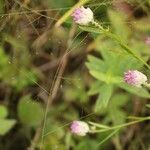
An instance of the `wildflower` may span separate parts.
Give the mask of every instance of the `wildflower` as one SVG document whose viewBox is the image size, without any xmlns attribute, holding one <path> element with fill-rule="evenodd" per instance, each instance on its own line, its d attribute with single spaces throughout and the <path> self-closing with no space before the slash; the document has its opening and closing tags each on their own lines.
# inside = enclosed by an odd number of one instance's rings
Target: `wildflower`
<svg viewBox="0 0 150 150">
<path fill-rule="evenodd" d="M 150 46 L 150 37 L 147 37 L 145 41 L 146 44 Z"/>
<path fill-rule="evenodd" d="M 77 135 L 81 136 L 85 136 L 89 131 L 90 130 L 88 124 L 86 122 L 80 121 L 73 121 L 70 128 L 71 128 L 71 132 Z"/>
<path fill-rule="evenodd" d="M 147 79 L 147 77 L 142 73 L 136 70 L 130 70 L 126 72 L 125 71 L 124 77 L 124 81 L 129 84 L 137 87 L 141 87 L 141 85 L 146 83 Z"/>
<path fill-rule="evenodd" d="M 72 13 L 73 19 L 77 24 L 82 25 L 87 25 L 94 20 L 93 13 L 91 9 L 89 8 L 84 8 L 82 5 L 81 7 L 76 9 L 73 13 L 73 15 Z"/>
</svg>

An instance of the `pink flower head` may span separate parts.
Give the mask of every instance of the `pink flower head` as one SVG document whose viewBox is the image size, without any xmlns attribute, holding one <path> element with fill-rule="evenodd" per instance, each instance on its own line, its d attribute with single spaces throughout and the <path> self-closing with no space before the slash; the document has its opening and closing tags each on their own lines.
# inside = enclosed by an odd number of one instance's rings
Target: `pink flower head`
<svg viewBox="0 0 150 150">
<path fill-rule="evenodd" d="M 71 132 L 75 134 L 80 136 L 84 136 L 89 132 L 89 128 L 88 124 L 82 121 L 73 121 L 70 128 L 71 128 Z"/>
<path fill-rule="evenodd" d="M 147 37 L 145 41 L 146 44 L 150 46 L 150 37 Z"/>
<path fill-rule="evenodd" d="M 92 22 L 94 18 L 93 17 L 93 13 L 91 9 L 89 8 L 85 8 L 82 6 L 79 8 L 75 9 L 75 10 L 72 15 L 74 21 L 78 24 L 83 25 L 87 25 L 91 22 Z"/>
<path fill-rule="evenodd" d="M 141 87 L 142 84 L 146 83 L 147 79 L 147 77 L 142 73 L 136 70 L 130 70 L 126 72 L 125 71 L 124 77 L 124 81 L 129 84 L 137 87 Z"/>
</svg>

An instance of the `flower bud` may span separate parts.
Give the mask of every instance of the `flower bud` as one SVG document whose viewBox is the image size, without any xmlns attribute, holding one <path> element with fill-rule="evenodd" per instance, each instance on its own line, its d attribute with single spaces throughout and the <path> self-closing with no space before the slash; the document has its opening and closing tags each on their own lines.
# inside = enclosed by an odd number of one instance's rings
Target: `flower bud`
<svg viewBox="0 0 150 150">
<path fill-rule="evenodd" d="M 77 24 L 82 25 L 87 25 L 94 20 L 93 13 L 91 9 L 89 8 L 84 8 L 82 5 L 81 7 L 76 9 L 73 13 L 72 15 L 73 19 Z"/>
<path fill-rule="evenodd" d="M 137 87 L 141 87 L 142 84 L 146 83 L 147 79 L 147 77 L 142 73 L 136 70 L 131 70 L 127 71 L 124 75 L 124 81 L 129 84 Z"/>
<path fill-rule="evenodd" d="M 73 121 L 70 128 L 71 128 L 71 132 L 77 135 L 81 136 L 85 136 L 89 131 L 89 127 L 87 123 L 82 121 Z"/>
</svg>

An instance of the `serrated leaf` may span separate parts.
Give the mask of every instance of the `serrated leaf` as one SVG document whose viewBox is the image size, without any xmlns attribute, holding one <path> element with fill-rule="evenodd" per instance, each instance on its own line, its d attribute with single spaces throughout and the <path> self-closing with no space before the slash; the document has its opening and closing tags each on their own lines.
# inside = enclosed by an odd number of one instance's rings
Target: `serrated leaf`
<svg viewBox="0 0 150 150">
<path fill-rule="evenodd" d="M 116 124 L 114 125 L 124 123 L 127 115 L 126 115 L 125 111 L 124 111 L 121 109 L 122 107 L 123 106 L 128 102 L 129 98 L 129 96 L 124 94 L 125 93 L 118 93 L 120 94 L 116 94 L 110 99 L 107 109 L 103 109 L 101 112 L 101 114 L 104 114 L 108 116 L 105 118 L 105 122 L 107 123 L 109 122 L 113 122 L 113 124 Z"/>
<path fill-rule="evenodd" d="M 105 85 L 101 86 L 100 91 L 100 93 L 96 102 L 95 109 L 96 112 L 101 110 L 102 108 L 106 108 L 107 105 L 111 97 L 113 90 L 113 86 L 112 85 L 104 84 Z"/>
<path fill-rule="evenodd" d="M 118 83 L 122 82 L 122 78 L 118 76 L 114 76 L 110 73 L 105 73 L 105 74 L 100 72 L 91 70 L 90 73 L 91 75 L 97 79 L 106 83 Z"/>
<path fill-rule="evenodd" d="M 135 58 L 140 62 L 143 64 L 150 70 L 150 67 L 143 59 L 139 54 L 137 54 L 135 50 L 133 50 L 129 47 L 128 46 L 123 40 L 122 42 L 122 38 L 119 36 L 117 36 L 117 35 L 110 32 L 103 30 L 105 31 L 102 31 L 99 29 L 95 27 L 85 27 L 81 26 L 80 28 L 84 30 L 89 32 L 93 32 L 98 34 L 102 34 L 106 36 L 107 37 L 111 38 L 113 40 L 119 44 L 117 45 L 120 45 L 122 49 L 123 50 L 130 55 Z"/>
<path fill-rule="evenodd" d="M 91 55 L 89 55 L 88 58 L 89 63 L 86 63 L 86 66 L 91 70 L 93 70 L 102 71 L 102 72 L 106 70 L 106 66 L 105 62 L 100 59 L 98 59 L 98 58 Z"/>
<path fill-rule="evenodd" d="M 19 117 L 22 122 L 23 123 L 29 126 L 33 126 L 34 127 L 38 126 L 41 122 L 43 117 L 43 110 L 41 105 L 39 104 L 41 103 L 35 102 L 33 101 L 30 96 L 26 96 L 22 98 L 19 103 L 18 107 L 18 111 Z"/>
<path fill-rule="evenodd" d="M 12 119 L 0 119 L 0 135 L 4 135 L 15 125 L 16 121 Z"/>
<path fill-rule="evenodd" d="M 120 83 L 122 84 L 118 84 L 119 87 L 127 91 L 140 97 L 146 98 L 150 98 L 150 93 L 146 90 L 148 89 L 142 88 L 140 88 L 129 85 L 125 83 Z"/>
<path fill-rule="evenodd" d="M 96 82 L 92 84 L 90 90 L 88 91 L 88 95 L 92 95 L 96 94 L 100 92 L 100 88 L 102 84 L 103 83 L 97 82 Z"/>
<path fill-rule="evenodd" d="M 117 107 L 121 107 L 125 105 L 129 99 L 129 96 L 124 94 L 125 93 L 117 93 L 119 94 L 115 94 L 112 98 L 110 102 L 110 107 L 113 107 L 115 110 Z"/>
</svg>

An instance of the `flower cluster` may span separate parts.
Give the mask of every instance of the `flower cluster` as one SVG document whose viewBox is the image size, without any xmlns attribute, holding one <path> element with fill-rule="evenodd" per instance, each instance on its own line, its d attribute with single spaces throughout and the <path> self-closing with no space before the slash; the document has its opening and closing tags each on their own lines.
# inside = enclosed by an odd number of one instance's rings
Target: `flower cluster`
<svg viewBox="0 0 150 150">
<path fill-rule="evenodd" d="M 100 29 L 104 30 L 102 26 L 101 28 L 101 25 L 94 21 L 94 16 L 92 10 L 89 8 L 85 8 L 82 6 L 76 9 L 75 10 L 72 15 L 74 22 L 80 25 L 89 25 L 87 24 L 91 23 Z M 143 85 L 150 87 L 150 84 L 147 83 L 147 76 L 140 72 L 136 70 L 128 70 L 128 71 L 124 73 L 124 81 L 128 84 L 137 87 L 141 87 Z M 88 124 L 82 121 L 73 121 L 71 125 L 71 132 L 74 134 L 81 136 L 85 136 L 90 131 Z M 150 37 L 148 37 L 145 41 L 146 44 L 149 45 L 150 45 Z"/>
<path fill-rule="evenodd" d="M 150 37 L 147 37 L 145 41 L 146 44 L 150 46 Z"/>
<path fill-rule="evenodd" d="M 90 130 L 88 124 L 86 122 L 80 121 L 73 121 L 70 128 L 71 128 L 71 132 L 74 134 L 81 136 L 85 136 L 89 131 Z"/>
<path fill-rule="evenodd" d="M 82 6 L 79 8 L 75 9 L 75 10 L 72 15 L 73 19 L 77 24 L 82 25 L 87 25 L 94 20 L 93 15 L 93 13 L 91 9 L 89 8 L 85 8 Z"/>
<path fill-rule="evenodd" d="M 137 87 L 141 87 L 141 85 L 146 83 L 147 79 L 147 77 L 142 73 L 136 70 L 130 70 L 126 72 L 125 71 L 124 77 L 124 81 L 129 84 Z"/>
</svg>

